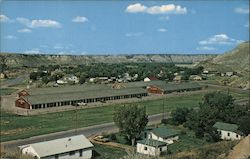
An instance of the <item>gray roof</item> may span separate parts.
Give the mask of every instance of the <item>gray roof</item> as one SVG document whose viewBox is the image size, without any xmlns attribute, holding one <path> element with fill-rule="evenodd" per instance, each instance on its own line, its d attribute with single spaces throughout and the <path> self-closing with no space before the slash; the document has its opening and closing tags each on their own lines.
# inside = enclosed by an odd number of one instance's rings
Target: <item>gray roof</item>
<svg viewBox="0 0 250 159">
<path fill-rule="evenodd" d="M 238 130 L 238 125 L 234 124 L 227 123 L 221 122 L 217 122 L 212 126 L 215 128 L 222 130 L 230 131 L 235 132 Z"/>
<path fill-rule="evenodd" d="M 29 89 L 27 90 L 30 95 L 46 94 L 51 93 L 49 94 L 56 93 L 64 93 L 77 92 L 81 92 L 93 90 L 107 89 L 112 87 L 107 85 L 101 84 L 83 84 L 81 85 L 65 86 L 54 87 L 40 88 L 35 88 Z"/>
<path fill-rule="evenodd" d="M 75 136 L 64 138 L 53 140 L 43 142 L 35 143 L 27 145 L 20 146 L 19 148 L 22 149 L 29 146 L 33 148 L 39 156 L 39 157 L 43 157 L 59 154 L 76 150 L 91 148 L 93 147 L 93 144 L 83 135 L 78 135 L 76 136 Z"/>
<path fill-rule="evenodd" d="M 174 130 L 164 127 L 158 127 L 160 128 L 155 128 L 151 130 L 151 132 L 158 136 L 162 137 L 163 138 L 168 138 L 176 136 L 179 134 L 176 130 Z"/>
<path fill-rule="evenodd" d="M 53 93 L 49 92 L 45 94 L 40 94 L 25 96 L 21 98 L 23 98 L 28 102 L 32 104 L 37 104 L 48 103 L 66 101 L 71 101 L 85 99 L 107 97 L 125 95 L 136 94 L 147 93 L 147 90 L 146 90 L 142 88 L 129 88 L 115 89 L 110 88 L 106 89 L 92 90 L 87 91 L 77 92 L 63 92 Z"/>
</svg>

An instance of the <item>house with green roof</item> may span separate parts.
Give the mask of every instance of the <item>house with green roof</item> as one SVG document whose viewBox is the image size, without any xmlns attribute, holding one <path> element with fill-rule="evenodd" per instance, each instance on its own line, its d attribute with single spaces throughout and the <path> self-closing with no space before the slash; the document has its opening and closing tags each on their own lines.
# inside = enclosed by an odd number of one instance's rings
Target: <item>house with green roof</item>
<svg viewBox="0 0 250 159">
<path fill-rule="evenodd" d="M 154 156 L 159 156 L 162 152 L 167 151 L 167 143 L 160 141 L 152 139 L 146 139 L 148 138 L 141 140 L 137 141 L 137 152 L 142 154 Z"/>
<path fill-rule="evenodd" d="M 226 123 L 222 122 L 217 122 L 213 125 L 214 129 L 215 127 L 219 133 L 221 137 L 221 139 L 226 140 L 239 140 L 243 137 L 241 132 L 238 130 L 239 126 L 235 124 Z"/>
<path fill-rule="evenodd" d="M 155 128 L 149 131 L 148 130 L 147 137 L 149 139 L 151 139 L 164 142 L 168 144 L 170 144 L 174 143 L 174 141 L 179 139 L 178 132 L 175 130 L 164 127 L 157 127 L 159 128 Z"/>
</svg>

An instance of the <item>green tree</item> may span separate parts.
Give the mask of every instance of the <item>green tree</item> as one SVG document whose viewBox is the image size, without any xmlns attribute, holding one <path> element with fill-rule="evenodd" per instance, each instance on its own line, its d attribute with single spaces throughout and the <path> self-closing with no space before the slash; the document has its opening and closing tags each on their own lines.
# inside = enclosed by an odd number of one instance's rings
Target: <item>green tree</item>
<svg viewBox="0 0 250 159">
<path fill-rule="evenodd" d="M 172 112 L 171 113 L 173 123 L 178 125 L 181 124 L 182 124 L 187 121 L 187 117 L 190 112 L 190 109 L 183 107 L 185 108 L 178 108 Z"/>
<path fill-rule="evenodd" d="M 216 134 L 211 133 L 212 127 L 217 121 L 221 121 L 229 123 L 236 123 L 236 122 L 239 118 L 240 117 L 244 115 L 246 111 L 242 109 L 238 109 L 240 108 L 238 106 L 234 104 L 234 100 L 232 96 L 230 95 L 219 92 L 213 92 L 205 95 L 203 99 L 203 102 L 199 104 L 199 108 L 198 112 L 190 113 L 191 114 L 187 117 L 187 121 L 184 125 L 194 130 L 197 136 L 201 137 L 206 133 L 210 134 L 211 135 L 215 135 L 215 136 L 210 136 L 214 139 L 216 139 L 216 135 Z"/>
<path fill-rule="evenodd" d="M 81 84 L 85 83 L 86 79 L 86 76 L 82 74 L 79 79 L 79 83 Z"/>
<path fill-rule="evenodd" d="M 38 76 L 36 72 L 31 72 L 30 75 L 30 79 L 34 81 L 37 80 L 37 76 Z"/>
<path fill-rule="evenodd" d="M 148 116 L 146 115 L 146 111 L 145 107 L 140 107 L 137 105 L 125 105 L 117 108 L 115 112 L 114 119 L 115 124 L 118 126 L 120 133 L 126 136 L 131 142 L 132 146 L 134 146 L 136 138 L 138 138 L 144 129 L 148 122 Z"/>
</svg>

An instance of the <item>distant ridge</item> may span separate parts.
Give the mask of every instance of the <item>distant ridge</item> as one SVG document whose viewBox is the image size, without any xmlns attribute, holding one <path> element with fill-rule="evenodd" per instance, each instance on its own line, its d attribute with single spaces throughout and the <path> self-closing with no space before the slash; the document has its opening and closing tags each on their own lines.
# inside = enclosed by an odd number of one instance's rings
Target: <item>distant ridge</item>
<svg viewBox="0 0 250 159">
<path fill-rule="evenodd" d="M 78 64 L 101 63 L 137 63 L 150 62 L 173 63 L 195 63 L 211 59 L 217 56 L 218 55 L 212 54 L 199 54 L 195 55 L 183 54 L 151 54 L 121 55 L 52 55 L 46 54 L 48 55 L 40 54 L 17 54 L 5 53 L 1 53 L 0 56 L 3 60 L 1 60 L 1 62 L 5 62 L 9 67 L 18 67 L 29 66 L 31 67 L 43 65 L 52 65 L 56 64 L 69 65 Z"/>
</svg>

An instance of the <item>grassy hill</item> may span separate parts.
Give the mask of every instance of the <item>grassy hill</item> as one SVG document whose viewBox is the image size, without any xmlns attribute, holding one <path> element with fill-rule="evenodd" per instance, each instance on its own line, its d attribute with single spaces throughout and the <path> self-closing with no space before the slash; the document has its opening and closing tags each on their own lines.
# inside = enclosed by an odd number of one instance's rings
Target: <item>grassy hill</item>
<svg viewBox="0 0 250 159">
<path fill-rule="evenodd" d="M 250 85 L 249 81 L 250 67 L 250 56 L 249 47 L 250 43 L 249 42 L 240 43 L 237 47 L 230 51 L 216 57 L 211 60 L 207 60 L 199 63 L 199 65 L 203 66 L 206 69 L 211 71 L 215 71 L 224 72 L 233 71 L 237 72 L 237 76 L 233 77 L 225 77 L 217 79 L 221 82 L 221 83 L 226 81 L 227 82 L 229 86 L 238 87 L 248 88 L 249 90 Z"/>
</svg>

